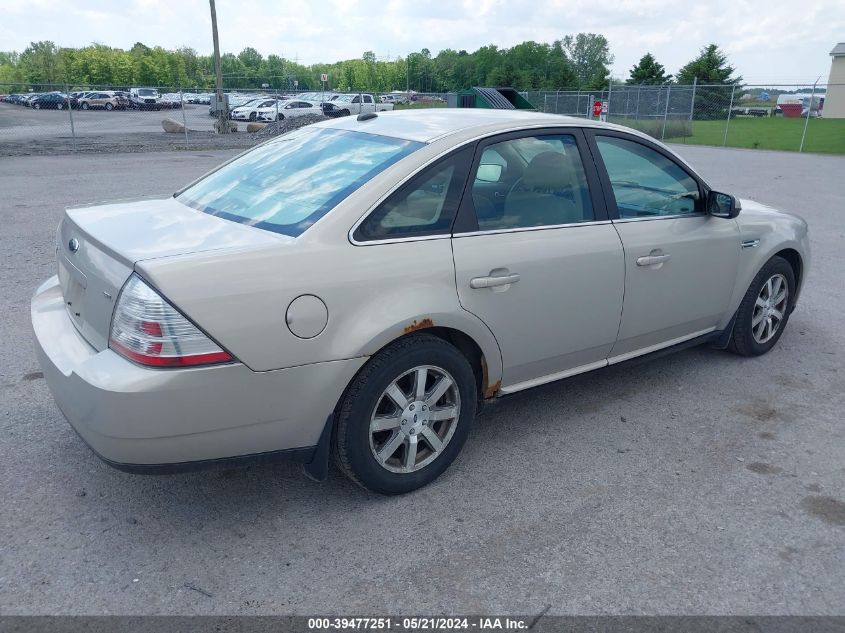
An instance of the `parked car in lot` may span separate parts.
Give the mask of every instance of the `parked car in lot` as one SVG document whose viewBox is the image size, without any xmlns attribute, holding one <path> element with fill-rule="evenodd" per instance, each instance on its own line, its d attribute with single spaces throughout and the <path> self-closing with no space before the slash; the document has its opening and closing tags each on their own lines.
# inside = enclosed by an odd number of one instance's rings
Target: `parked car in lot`
<svg viewBox="0 0 845 633">
<path fill-rule="evenodd" d="M 58 93 L 48 93 L 37 96 L 31 100 L 31 107 L 35 109 L 63 109 L 69 107 L 77 107 L 77 102 L 74 98 L 69 99 L 66 95 Z"/>
<path fill-rule="evenodd" d="M 359 114 L 363 113 L 389 111 L 394 108 L 394 103 L 387 103 L 377 102 L 372 94 L 343 94 L 335 97 L 330 101 L 323 103 L 323 111 L 326 116 L 335 117 L 348 116 L 351 114 Z"/>
<path fill-rule="evenodd" d="M 258 117 L 258 110 L 266 108 L 271 108 L 275 111 L 277 100 L 281 107 L 282 102 L 276 99 L 253 99 L 242 105 L 238 106 L 231 110 L 230 114 L 230 118 L 234 120 L 242 120 L 255 121 Z"/>
<path fill-rule="evenodd" d="M 301 459 L 312 477 L 324 478 L 331 452 L 344 473 L 368 489 L 389 494 L 408 492 L 437 478 L 459 454 L 481 402 L 657 352 L 705 342 L 749 357 L 767 353 L 783 334 L 811 265 L 806 222 L 795 216 L 715 190 L 672 150 L 638 131 L 594 121 L 515 110 L 443 109 L 332 119 L 273 138 L 169 197 L 67 209 L 57 232 L 58 273 L 35 291 L 30 312 L 39 362 L 60 409 L 85 441 L 110 464 L 127 470 L 161 472 L 258 455 Z"/>
<path fill-rule="evenodd" d="M 80 109 L 84 110 L 95 109 L 104 109 L 109 111 L 117 109 L 125 109 L 126 105 L 125 101 L 121 97 L 109 92 L 92 92 L 88 93 L 78 100 Z"/>
<path fill-rule="evenodd" d="M 129 92 L 129 97 L 130 105 L 133 109 L 140 110 L 160 110 L 161 108 L 159 101 L 160 96 L 158 90 L 154 88 L 148 88 L 141 87 L 137 88 L 131 88 Z"/>
<path fill-rule="evenodd" d="M 159 106 L 163 109 L 180 109 L 182 106 L 182 102 L 179 93 L 167 93 L 161 95 L 158 100 Z"/>
<path fill-rule="evenodd" d="M 295 99 L 287 101 L 279 101 L 278 108 L 274 105 L 266 107 L 261 107 L 256 110 L 258 120 L 263 121 L 267 121 L 282 120 L 286 118 L 295 118 L 307 115 L 314 115 L 318 116 L 322 115 L 321 103 L 315 102 L 311 102 Z"/>
</svg>

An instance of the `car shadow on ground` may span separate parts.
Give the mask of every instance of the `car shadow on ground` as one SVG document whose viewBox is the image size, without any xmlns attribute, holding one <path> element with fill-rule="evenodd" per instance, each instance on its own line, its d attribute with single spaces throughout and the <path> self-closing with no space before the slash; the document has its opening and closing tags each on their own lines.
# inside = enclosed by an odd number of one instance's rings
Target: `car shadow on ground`
<svg viewBox="0 0 845 633">
<path fill-rule="evenodd" d="M 495 460 L 497 454 L 503 457 L 508 450 L 530 451 L 530 443 L 572 427 L 591 426 L 586 432 L 597 439 L 608 434 L 608 424 L 626 420 L 625 412 L 635 408 L 629 401 L 633 398 L 658 399 L 671 397 L 685 377 L 698 371 L 719 372 L 723 366 L 735 363 L 738 357 L 716 350 L 700 347 L 648 361 L 606 368 L 515 394 L 483 407 L 476 419 L 471 434 L 456 463 L 439 479 L 427 487 L 403 498 L 448 493 L 450 486 L 461 485 L 461 472 L 481 461 Z M 259 515 L 269 507 L 274 507 L 273 519 L 288 511 L 301 512 L 303 507 L 315 505 L 323 510 L 333 507 L 340 513 L 361 511 L 379 505 L 397 503 L 395 498 L 369 493 L 344 477 L 332 462 L 327 481 L 320 483 L 309 480 L 303 473 L 301 464 L 287 461 L 259 462 L 232 467 L 218 466 L 190 473 L 171 475 L 137 475 L 120 472 L 99 461 L 69 428 L 61 444 L 67 444 L 67 460 L 85 460 L 88 487 L 106 489 L 120 494 L 109 494 L 113 513 L 129 516 L 140 511 L 138 505 L 155 510 L 161 520 L 179 522 L 190 519 L 194 521 L 225 520 L 226 516 Z"/>
</svg>

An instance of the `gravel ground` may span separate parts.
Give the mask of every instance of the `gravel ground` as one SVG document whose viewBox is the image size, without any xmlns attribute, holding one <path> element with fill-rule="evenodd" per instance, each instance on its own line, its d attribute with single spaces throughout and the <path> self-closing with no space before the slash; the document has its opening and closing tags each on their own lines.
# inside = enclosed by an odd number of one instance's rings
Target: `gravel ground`
<svg viewBox="0 0 845 633">
<path fill-rule="evenodd" d="M 320 115 L 307 115 L 272 123 L 256 133 L 246 132 L 247 122 L 237 120 L 238 132 L 226 136 L 212 132 L 214 119 L 207 114 L 208 106 L 186 105 L 184 116 L 189 131 L 187 140 L 184 134 L 168 134 L 163 131 L 161 122 L 165 117 L 182 124 L 183 116 L 182 110 L 142 111 L 116 111 L 108 112 L 103 110 L 73 111 L 76 138 L 72 137 L 68 110 L 34 110 L 10 104 L 0 103 L 0 156 L 51 156 L 69 154 L 158 152 L 163 151 L 203 151 L 211 149 L 246 149 L 271 137 L 328 118 Z"/>
<path fill-rule="evenodd" d="M 264 614 L 458 612 L 617 614 L 845 614 L 845 444 L 841 420 L 845 402 L 842 315 L 845 309 L 841 179 L 845 158 L 685 147 L 678 149 L 722 188 L 800 212 L 810 221 L 814 262 L 806 290 L 779 345 L 764 358 L 745 359 L 701 347 L 640 365 L 610 368 L 508 398 L 481 414 L 457 463 L 433 485 L 401 498 L 372 497 L 333 472 L 325 484 L 310 483 L 294 465 L 261 466 L 160 477 L 124 475 L 100 463 L 62 419 L 39 372 L 30 341 L 28 303 L 33 287 L 54 272 L 53 233 L 65 204 L 171 191 L 230 156 L 232 152 L 91 155 L 83 163 L 71 157 L 27 157 L 0 161 L 3 261 L 0 288 L 6 308 L 0 329 L 0 499 L 0 614 Z"/>
</svg>

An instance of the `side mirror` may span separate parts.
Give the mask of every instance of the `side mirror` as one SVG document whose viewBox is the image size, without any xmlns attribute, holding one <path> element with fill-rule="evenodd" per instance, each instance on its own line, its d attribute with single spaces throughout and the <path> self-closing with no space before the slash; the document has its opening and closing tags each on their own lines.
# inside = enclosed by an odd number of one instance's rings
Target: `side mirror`
<svg viewBox="0 0 845 633">
<path fill-rule="evenodd" d="M 738 199 L 732 195 L 710 190 L 707 199 L 707 211 L 709 215 L 722 218 L 731 219 L 737 217 L 741 209 L 741 205 Z"/>
<path fill-rule="evenodd" d="M 480 164 L 477 171 L 476 179 L 483 182 L 499 182 L 503 169 L 502 165 L 496 164 Z"/>
</svg>

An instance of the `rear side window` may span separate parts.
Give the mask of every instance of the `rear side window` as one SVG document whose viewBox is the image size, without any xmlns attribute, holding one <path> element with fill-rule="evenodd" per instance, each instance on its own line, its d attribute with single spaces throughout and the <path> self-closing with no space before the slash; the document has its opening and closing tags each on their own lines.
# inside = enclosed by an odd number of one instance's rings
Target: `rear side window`
<svg viewBox="0 0 845 633">
<path fill-rule="evenodd" d="M 490 145 L 485 149 L 475 175 L 472 191 L 472 198 L 480 231 L 563 225 L 592 221 L 595 217 L 585 172 L 575 137 L 571 135 L 545 135 L 517 138 Z"/>
<path fill-rule="evenodd" d="M 432 235 L 441 235 L 450 233 L 468 171 L 468 165 L 472 157 L 472 148 L 466 148 L 424 169 L 379 206 L 358 226 L 353 235 L 358 242 Z"/>
<path fill-rule="evenodd" d="M 296 237 L 349 195 L 379 173 L 421 147 L 422 143 L 359 132 L 314 128 L 298 130 L 280 137 L 245 154 L 177 194 L 177 200 L 201 211 L 233 221 Z"/>
</svg>

